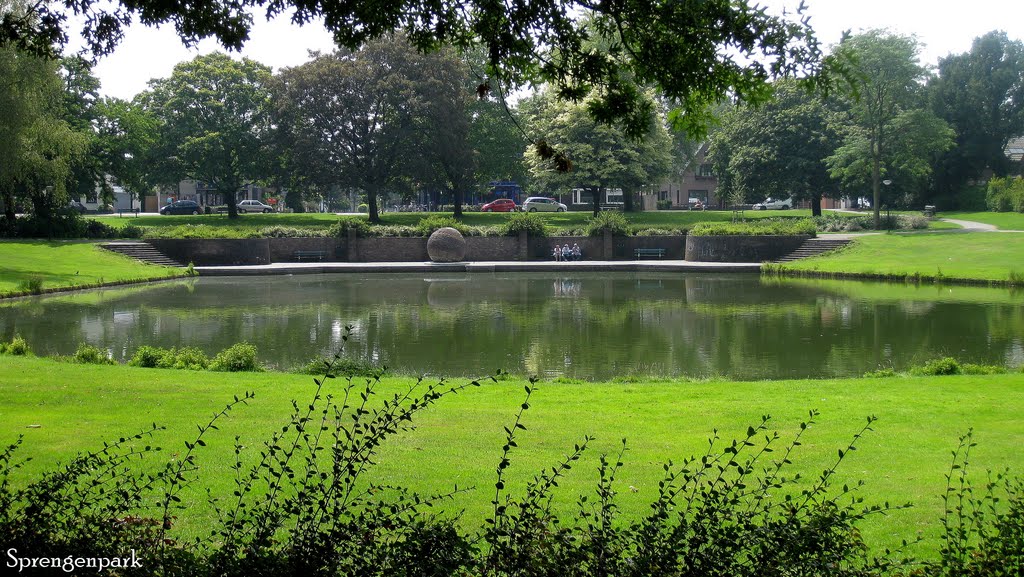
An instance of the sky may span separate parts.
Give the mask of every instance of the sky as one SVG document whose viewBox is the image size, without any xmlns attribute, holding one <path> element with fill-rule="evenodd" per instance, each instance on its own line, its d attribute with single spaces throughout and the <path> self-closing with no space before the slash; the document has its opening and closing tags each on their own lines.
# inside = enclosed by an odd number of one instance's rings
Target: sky
<svg viewBox="0 0 1024 577">
<path fill-rule="evenodd" d="M 974 38 L 993 30 L 1005 30 L 1011 39 L 1024 40 L 1024 0 L 973 0 L 969 2 L 946 0 L 805 0 L 811 24 L 825 45 L 837 43 L 845 30 L 856 32 L 873 28 L 888 29 L 899 34 L 915 35 L 924 46 L 921 55 L 921 63 L 933 66 L 944 56 L 968 51 Z M 155 28 L 135 25 L 130 28 L 115 53 L 100 60 L 93 72 L 101 79 L 103 95 L 129 99 L 146 88 L 149 79 L 169 76 L 175 64 L 220 49 L 214 41 L 206 40 L 194 49 L 185 49 L 171 27 Z M 307 61 L 310 50 L 328 52 L 333 48 L 332 38 L 321 26 L 309 25 L 300 28 L 291 24 L 285 14 L 270 22 L 256 16 L 249 42 L 238 56 L 245 56 L 270 66 L 276 71 L 284 67 L 299 65 Z M 784 9 L 794 10 L 800 0 L 760 0 L 760 4 L 777 13 Z"/>
</svg>

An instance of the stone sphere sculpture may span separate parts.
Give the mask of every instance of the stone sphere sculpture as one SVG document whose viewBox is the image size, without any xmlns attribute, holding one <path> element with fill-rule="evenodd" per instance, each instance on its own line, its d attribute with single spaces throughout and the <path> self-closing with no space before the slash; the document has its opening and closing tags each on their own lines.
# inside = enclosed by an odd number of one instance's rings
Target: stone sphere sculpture
<svg viewBox="0 0 1024 577">
<path fill-rule="evenodd" d="M 466 242 L 461 233 L 456 229 L 449 227 L 445 227 L 437 230 L 432 233 L 427 242 L 427 251 L 431 261 L 442 263 L 456 262 L 464 260 L 466 252 Z"/>
</svg>

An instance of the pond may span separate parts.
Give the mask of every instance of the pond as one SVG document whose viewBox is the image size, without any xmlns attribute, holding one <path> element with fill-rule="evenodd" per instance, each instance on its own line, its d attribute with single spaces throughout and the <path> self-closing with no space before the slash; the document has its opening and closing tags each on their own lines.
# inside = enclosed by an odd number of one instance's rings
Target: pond
<svg viewBox="0 0 1024 577">
<path fill-rule="evenodd" d="M 1017 367 L 1024 363 L 1024 293 L 990 288 L 762 278 L 751 274 L 565 273 L 315 275 L 207 278 L 10 301 L 0 304 L 0 339 L 22 335 L 38 355 L 70 354 L 83 342 L 107 349 L 114 358 L 125 362 L 139 346 L 198 347 L 211 355 L 241 340 L 257 345 L 260 359 L 272 367 L 293 368 L 338 351 L 348 325 L 353 334 L 344 356 L 385 366 L 398 373 L 468 376 L 490 375 L 497 369 L 519 374 L 601 380 L 627 376 L 722 376 L 745 379 L 853 376 L 884 367 L 903 369 L 945 355 L 969 362 Z"/>
</svg>

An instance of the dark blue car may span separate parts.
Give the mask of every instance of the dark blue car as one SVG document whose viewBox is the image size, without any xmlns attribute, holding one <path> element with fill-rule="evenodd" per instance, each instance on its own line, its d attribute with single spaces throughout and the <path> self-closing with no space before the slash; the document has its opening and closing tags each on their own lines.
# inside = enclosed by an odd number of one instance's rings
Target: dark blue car
<svg viewBox="0 0 1024 577">
<path fill-rule="evenodd" d="M 164 215 L 181 215 L 185 214 L 198 215 L 203 211 L 200 206 L 196 201 L 190 200 L 180 200 L 162 207 L 159 212 Z"/>
</svg>

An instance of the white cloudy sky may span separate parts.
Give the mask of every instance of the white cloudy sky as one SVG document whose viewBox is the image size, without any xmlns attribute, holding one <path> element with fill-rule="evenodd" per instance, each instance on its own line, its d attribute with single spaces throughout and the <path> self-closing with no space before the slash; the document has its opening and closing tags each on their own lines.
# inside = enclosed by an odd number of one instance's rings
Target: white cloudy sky
<svg viewBox="0 0 1024 577">
<path fill-rule="evenodd" d="M 941 56 L 968 51 L 974 38 L 992 30 L 1004 30 L 1013 39 L 1024 39 L 1024 0 L 974 0 L 970 2 L 947 0 L 806 0 L 812 25 L 826 44 L 836 43 L 844 30 L 858 31 L 871 28 L 887 28 L 898 33 L 916 35 L 923 44 L 922 63 L 934 65 Z M 128 99 L 145 89 L 148 79 L 168 76 L 176 63 L 219 48 L 213 41 L 204 41 L 197 49 L 185 50 L 171 28 L 153 29 L 137 25 L 129 29 L 123 42 L 114 54 L 100 61 L 95 70 L 106 95 Z M 258 18 L 242 55 L 247 56 L 277 69 L 304 63 L 310 50 L 330 51 L 333 41 L 326 31 L 317 26 L 293 27 L 285 16 L 268 23 Z M 761 4 L 775 10 L 797 7 L 799 0 L 760 0 Z"/>
</svg>

